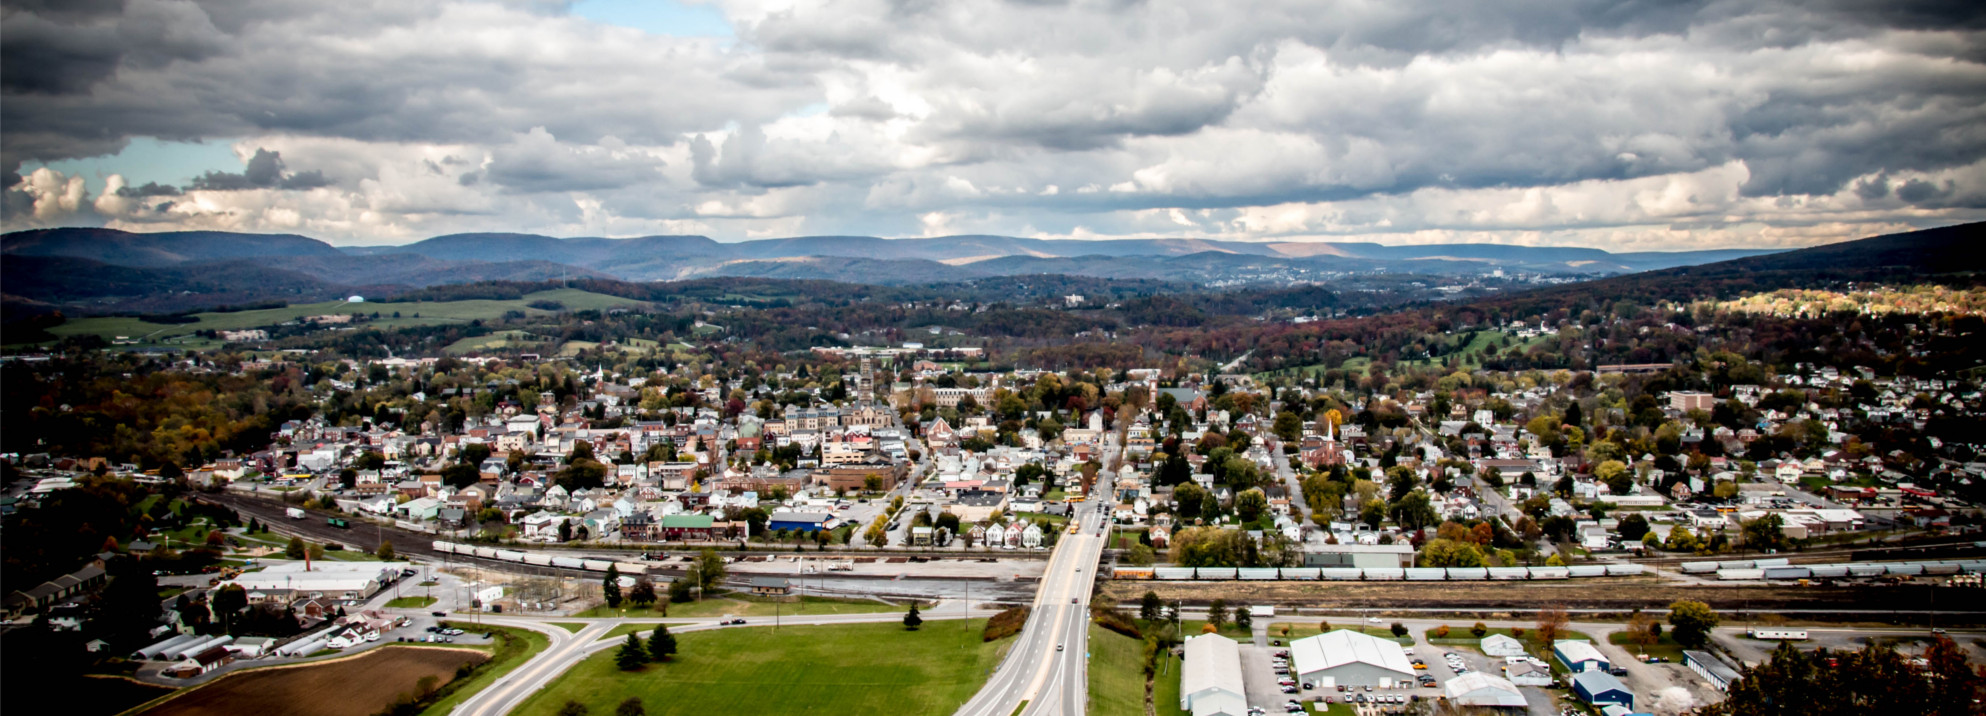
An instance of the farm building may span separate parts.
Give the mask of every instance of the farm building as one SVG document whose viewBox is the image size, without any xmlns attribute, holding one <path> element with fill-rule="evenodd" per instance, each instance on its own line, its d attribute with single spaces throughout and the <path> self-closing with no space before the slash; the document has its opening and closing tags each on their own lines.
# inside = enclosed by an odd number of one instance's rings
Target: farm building
<svg viewBox="0 0 1986 716">
<path fill-rule="evenodd" d="M 1574 675 L 1572 682 L 1574 692 L 1585 702 L 1596 707 L 1606 704 L 1619 704 L 1632 710 L 1634 702 L 1634 694 L 1618 679 L 1605 671 L 1601 670 L 1582 672 Z"/>
<path fill-rule="evenodd" d="M 1382 680 L 1397 681 L 1414 679 L 1415 671 L 1398 643 L 1348 630 L 1339 630 L 1290 642 L 1291 664 L 1301 681 L 1318 682 L 1333 678 L 1337 684 L 1351 686 L 1380 685 Z"/>
<path fill-rule="evenodd" d="M 1527 701 L 1516 685 L 1507 680 L 1478 672 L 1470 672 L 1449 680 L 1445 687 L 1446 698 L 1453 704 L 1470 707 L 1511 708 L 1526 708 Z"/>
<path fill-rule="evenodd" d="M 1595 670 L 1604 672 L 1610 669 L 1611 664 L 1592 643 L 1584 641 L 1561 640 L 1554 642 L 1553 651 L 1561 663 L 1569 670 L 1576 673 Z"/>
<path fill-rule="evenodd" d="M 1493 634 L 1483 638 L 1481 642 L 1481 649 L 1484 654 L 1495 657 L 1523 656 L 1527 653 L 1521 641 L 1508 635 L 1498 634 Z"/>
<path fill-rule="evenodd" d="M 1721 691 L 1728 690 L 1730 684 L 1740 677 L 1739 672 L 1714 655 L 1701 651 L 1687 650 L 1683 652 L 1685 664 L 1692 670 L 1704 678 Z"/>
<path fill-rule="evenodd" d="M 1181 709 L 1188 710 L 1195 716 L 1244 716 L 1247 710 L 1238 645 L 1234 640 L 1215 634 L 1205 634 L 1188 639 L 1184 646 L 1184 659 L 1181 671 Z"/>
</svg>

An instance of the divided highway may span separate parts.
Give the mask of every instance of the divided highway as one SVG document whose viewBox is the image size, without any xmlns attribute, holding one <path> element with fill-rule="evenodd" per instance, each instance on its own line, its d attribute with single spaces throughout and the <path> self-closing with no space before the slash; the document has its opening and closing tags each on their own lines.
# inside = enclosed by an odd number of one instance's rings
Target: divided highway
<svg viewBox="0 0 1986 716">
<path fill-rule="evenodd" d="M 1030 616 L 1019 638 L 985 686 L 957 712 L 957 716 L 1010 716 L 1025 702 L 1024 716 L 1041 715 L 1079 716 L 1086 709 L 1089 608 L 1088 604 L 1108 525 L 1101 508 L 1087 505 L 1071 517 L 1082 526 L 1077 534 L 1065 534 L 1058 544 L 1037 593 Z"/>
</svg>

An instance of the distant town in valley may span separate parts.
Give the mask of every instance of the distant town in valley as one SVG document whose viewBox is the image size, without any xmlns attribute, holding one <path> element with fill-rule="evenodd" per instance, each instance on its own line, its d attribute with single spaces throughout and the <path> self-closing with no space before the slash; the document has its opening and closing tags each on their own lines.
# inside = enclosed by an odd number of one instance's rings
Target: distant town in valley
<svg viewBox="0 0 1986 716">
<path fill-rule="evenodd" d="M 8 701 L 32 690 L 66 694 L 80 713 L 544 714 L 741 713 L 1124 714 L 1553 714 L 1976 713 L 1981 682 L 1986 507 L 1986 290 L 1979 285 L 1985 225 L 1967 224 L 1786 252 L 1762 252 L 1600 275 L 1518 266 L 1421 273 L 1346 267 L 1334 274 L 1178 280 L 1042 273 L 925 281 L 709 276 L 664 281 L 540 276 L 365 288 L 323 283 L 339 295 L 119 289 L 116 299 L 9 289 L 0 381 Z M 10 278 L 27 256 L 137 267 L 188 236 L 128 234 L 87 260 L 42 232 L 3 238 Z"/>
</svg>

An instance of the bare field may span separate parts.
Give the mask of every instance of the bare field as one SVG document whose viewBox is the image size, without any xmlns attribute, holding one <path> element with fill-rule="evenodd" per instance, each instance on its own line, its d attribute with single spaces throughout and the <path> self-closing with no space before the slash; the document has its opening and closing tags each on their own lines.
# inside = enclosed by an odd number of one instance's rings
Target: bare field
<svg viewBox="0 0 1986 716">
<path fill-rule="evenodd" d="M 413 693 L 422 677 L 435 676 L 437 687 L 453 679 L 459 667 L 489 658 L 484 652 L 462 649 L 392 646 L 372 650 L 356 657 L 303 666 L 260 669 L 231 674 L 144 711 L 147 716 L 226 716 L 238 714 L 283 714 L 295 716 L 371 716 L 388 708 L 401 693 Z"/>
<path fill-rule="evenodd" d="M 1700 600 L 1719 608 L 1774 609 L 1817 609 L 1924 608 L 1929 597 L 1916 587 L 1697 586 L 1667 583 L 1651 577 L 1615 579 L 1572 580 L 1561 582 L 1190 582 L 1112 580 L 1102 590 L 1112 600 L 1135 603 L 1148 589 L 1167 601 L 1178 600 L 1201 605 L 1217 598 L 1249 603 L 1310 607 L 1384 610 L 1388 608 L 1493 610 L 1498 608 L 1531 609 L 1553 604 L 1578 608 L 1662 608 L 1679 599 Z"/>
</svg>

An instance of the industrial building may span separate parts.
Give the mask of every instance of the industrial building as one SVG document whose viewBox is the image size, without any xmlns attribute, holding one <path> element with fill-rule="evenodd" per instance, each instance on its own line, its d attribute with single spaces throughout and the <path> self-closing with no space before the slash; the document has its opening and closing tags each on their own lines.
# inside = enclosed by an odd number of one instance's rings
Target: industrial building
<svg viewBox="0 0 1986 716">
<path fill-rule="evenodd" d="M 1611 664 L 1592 643 L 1584 641 L 1561 640 L 1554 642 L 1553 649 L 1555 655 L 1568 670 L 1576 673 L 1590 671 L 1609 671 Z"/>
<path fill-rule="evenodd" d="M 1634 703 L 1634 695 L 1620 680 L 1603 670 L 1579 672 L 1573 676 L 1572 683 L 1575 694 L 1582 700 L 1598 708 L 1604 704 L 1617 704 L 1632 710 Z"/>
<path fill-rule="evenodd" d="M 1291 664 L 1300 681 L 1322 683 L 1328 679 L 1339 685 L 1364 686 L 1415 679 L 1415 671 L 1398 643 L 1349 630 L 1337 630 L 1324 634 L 1295 640 L 1290 643 Z"/>
<path fill-rule="evenodd" d="M 1247 709 L 1238 644 L 1234 640 L 1215 634 L 1205 634 L 1189 638 L 1184 645 L 1184 661 L 1181 671 L 1180 709 L 1189 711 L 1195 716 L 1245 716 Z"/>
<path fill-rule="evenodd" d="M 1516 685 L 1509 681 L 1480 672 L 1469 672 L 1449 680 L 1445 687 L 1445 694 L 1451 704 L 1470 707 L 1505 708 L 1527 708 L 1527 701 Z"/>
<path fill-rule="evenodd" d="M 1704 678 L 1721 691 L 1727 691 L 1731 683 L 1737 680 L 1740 676 L 1739 672 L 1714 655 L 1706 652 L 1686 649 L 1683 653 L 1686 666 Z"/>
</svg>

